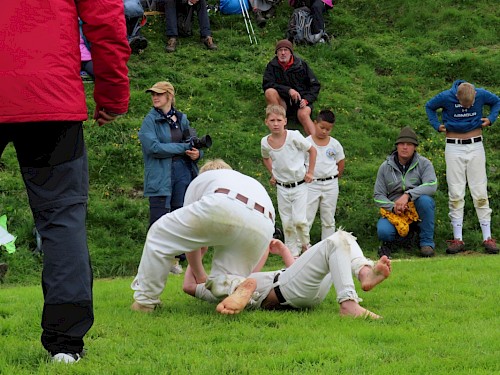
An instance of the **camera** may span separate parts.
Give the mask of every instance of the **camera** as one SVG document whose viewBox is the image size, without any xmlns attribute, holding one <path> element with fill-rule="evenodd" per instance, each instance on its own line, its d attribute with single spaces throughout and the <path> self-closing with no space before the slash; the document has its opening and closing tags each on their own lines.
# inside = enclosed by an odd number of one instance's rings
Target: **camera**
<svg viewBox="0 0 500 375">
<path fill-rule="evenodd" d="M 211 147 L 212 143 L 211 137 L 207 134 L 200 138 L 198 138 L 196 131 L 194 128 L 189 128 L 183 131 L 183 140 L 185 143 L 189 143 L 191 148 L 201 149 L 202 148 L 207 148 Z"/>
</svg>

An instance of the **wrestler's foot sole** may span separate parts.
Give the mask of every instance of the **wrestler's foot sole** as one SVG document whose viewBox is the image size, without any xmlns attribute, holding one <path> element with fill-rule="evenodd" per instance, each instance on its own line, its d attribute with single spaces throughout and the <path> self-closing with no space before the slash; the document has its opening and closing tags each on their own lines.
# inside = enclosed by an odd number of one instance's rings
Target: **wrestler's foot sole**
<svg viewBox="0 0 500 375">
<path fill-rule="evenodd" d="M 388 257 L 384 255 L 380 259 L 370 271 L 366 275 L 361 282 L 361 286 L 364 291 L 368 291 L 370 290 L 390 276 L 391 270 L 391 261 Z"/>
<path fill-rule="evenodd" d="M 369 319 L 381 319 L 382 317 L 362 307 L 355 301 L 344 301 L 340 307 L 340 316 L 348 316 L 356 318 Z"/>
<path fill-rule="evenodd" d="M 237 314 L 244 310 L 256 288 L 256 279 L 249 278 L 244 281 L 236 288 L 234 292 L 217 305 L 216 311 L 222 314 Z"/>
</svg>

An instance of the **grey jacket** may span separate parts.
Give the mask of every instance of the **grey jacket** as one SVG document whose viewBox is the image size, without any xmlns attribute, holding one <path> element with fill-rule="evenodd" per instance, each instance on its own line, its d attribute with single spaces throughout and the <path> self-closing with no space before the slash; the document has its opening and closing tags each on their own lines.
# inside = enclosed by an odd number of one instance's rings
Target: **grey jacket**
<svg viewBox="0 0 500 375">
<path fill-rule="evenodd" d="M 410 193 L 413 202 L 422 195 L 434 195 L 437 189 L 437 179 L 433 165 L 428 159 L 415 152 L 413 160 L 410 167 L 403 176 L 394 159 L 395 150 L 380 166 L 378 171 L 374 189 L 374 200 L 376 205 L 389 211 L 393 209 L 395 200 L 405 193 Z"/>
</svg>

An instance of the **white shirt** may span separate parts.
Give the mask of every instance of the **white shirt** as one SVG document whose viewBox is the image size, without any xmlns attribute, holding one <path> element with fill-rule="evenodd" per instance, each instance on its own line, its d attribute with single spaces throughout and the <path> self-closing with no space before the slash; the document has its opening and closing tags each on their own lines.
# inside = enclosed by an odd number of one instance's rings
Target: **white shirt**
<svg viewBox="0 0 500 375">
<path fill-rule="evenodd" d="M 329 143 L 325 146 L 320 146 L 316 144 L 310 135 L 306 138 L 317 150 L 317 154 L 315 167 L 314 172 L 314 178 L 325 178 L 335 176 L 338 174 L 338 168 L 337 163 L 344 159 L 345 157 L 342 145 L 334 138 L 330 137 Z M 307 155 L 306 161 L 306 165 L 309 166 L 309 158 Z"/>
<path fill-rule="evenodd" d="M 184 207 L 199 200 L 205 195 L 214 194 L 218 188 L 225 188 L 238 193 L 250 199 L 264 207 L 275 217 L 275 211 L 271 199 L 262 184 L 253 178 L 236 171 L 227 169 L 221 169 L 217 170 L 205 171 L 195 178 L 190 184 L 185 194 Z"/>
<path fill-rule="evenodd" d="M 277 181 L 283 183 L 290 183 L 302 181 L 306 173 L 306 167 L 305 165 L 306 157 L 311 146 L 310 142 L 304 138 L 300 132 L 295 130 L 294 131 L 286 130 L 286 139 L 282 147 L 276 149 L 271 147 L 268 142 L 268 136 L 263 137 L 261 141 L 261 154 L 263 158 L 271 158 L 272 162 L 272 174 Z"/>
</svg>

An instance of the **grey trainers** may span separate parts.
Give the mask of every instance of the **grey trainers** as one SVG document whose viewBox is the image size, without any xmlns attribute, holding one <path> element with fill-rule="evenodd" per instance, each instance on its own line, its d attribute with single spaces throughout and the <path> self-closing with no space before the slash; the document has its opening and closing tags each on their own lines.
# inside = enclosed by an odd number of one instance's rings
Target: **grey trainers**
<svg viewBox="0 0 500 375">
<path fill-rule="evenodd" d="M 216 50 L 218 49 L 217 45 L 213 42 L 213 40 L 212 36 L 208 36 L 204 38 L 202 38 L 202 40 L 203 44 L 208 48 L 206 49 L 212 50 Z"/>
<path fill-rule="evenodd" d="M 176 51 L 177 42 L 177 38 L 173 37 L 170 37 L 167 42 L 167 44 L 166 49 L 165 47 L 166 52 L 171 53 Z"/>
</svg>

